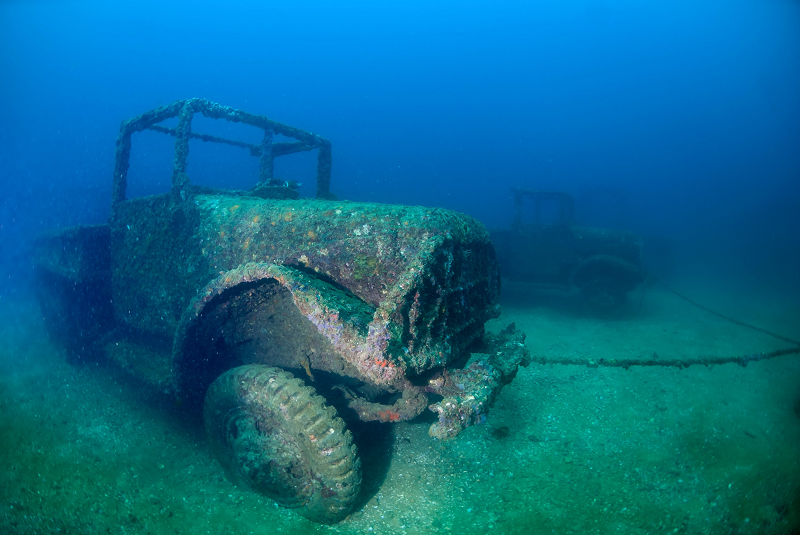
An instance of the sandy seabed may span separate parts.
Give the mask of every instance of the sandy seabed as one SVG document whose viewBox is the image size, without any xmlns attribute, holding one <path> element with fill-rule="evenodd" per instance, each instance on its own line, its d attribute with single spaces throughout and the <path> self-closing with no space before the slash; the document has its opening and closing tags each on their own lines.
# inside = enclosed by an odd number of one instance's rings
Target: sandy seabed
<svg viewBox="0 0 800 535">
<path fill-rule="evenodd" d="M 621 369 L 532 364 L 501 392 L 486 425 L 469 428 L 454 441 L 438 442 L 427 436 L 430 420 L 364 428 L 361 442 L 365 473 L 364 491 L 357 511 L 336 526 L 319 526 L 255 493 L 229 483 L 206 443 L 200 417 L 162 393 L 153 392 L 107 364 L 67 365 L 60 349 L 47 341 L 38 304 L 31 298 L 0 299 L 0 533 L 7 534 L 180 534 L 364 533 L 385 534 L 483 533 L 632 534 L 669 533 L 704 534 L 800 534 L 800 357 L 794 355 L 738 366 Z M 620 358 L 695 358 L 701 355 L 743 355 L 787 347 L 786 343 L 735 325 L 692 306 L 662 288 L 650 288 L 638 313 L 638 293 L 631 296 L 631 313 L 624 318 L 603 321 L 583 313 L 576 295 L 542 292 L 511 283 L 504 288 L 503 317 L 489 326 L 495 330 L 512 321 L 528 335 L 527 345 L 534 354 L 592 360 Z M 738 312 L 738 317 L 796 339 L 800 336 L 800 309 L 753 301 L 735 302 L 721 298 L 716 303 Z"/>
</svg>

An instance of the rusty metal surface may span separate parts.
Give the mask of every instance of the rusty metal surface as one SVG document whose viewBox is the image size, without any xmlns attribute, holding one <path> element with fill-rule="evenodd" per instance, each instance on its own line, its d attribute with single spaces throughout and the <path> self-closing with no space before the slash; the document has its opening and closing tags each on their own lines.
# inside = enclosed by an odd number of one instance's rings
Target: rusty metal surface
<svg viewBox="0 0 800 535">
<path fill-rule="evenodd" d="M 188 327 L 212 298 L 243 282 L 264 278 L 277 278 L 291 291 L 297 307 L 333 344 L 336 350 L 374 382 L 387 384 L 449 362 L 483 334 L 483 323 L 498 314 L 499 279 L 492 246 L 482 225 L 471 218 L 445 210 L 398 206 L 317 201 L 267 201 L 244 197 L 211 195 L 196 197 L 189 214 L 178 217 L 191 229 L 170 227 L 171 217 L 143 217 L 132 213 L 116 222 L 112 234 L 115 260 L 114 299 L 119 318 L 138 329 L 165 334 Z M 129 311 L 138 303 L 147 303 L 135 313 Z M 358 314 L 347 312 L 359 307 Z"/>
<path fill-rule="evenodd" d="M 516 375 L 520 366 L 528 366 L 532 357 L 524 345 L 525 335 L 512 323 L 499 333 L 487 335 L 485 353 L 474 353 L 465 368 L 453 370 L 444 369 L 429 381 L 426 391 L 443 396 L 441 401 L 432 405 L 428 408 L 438 414 L 438 420 L 429 429 L 429 435 L 440 440 L 452 439 L 467 427 L 484 423 L 488 412 L 496 397 L 504 386 L 512 381 Z"/>
</svg>

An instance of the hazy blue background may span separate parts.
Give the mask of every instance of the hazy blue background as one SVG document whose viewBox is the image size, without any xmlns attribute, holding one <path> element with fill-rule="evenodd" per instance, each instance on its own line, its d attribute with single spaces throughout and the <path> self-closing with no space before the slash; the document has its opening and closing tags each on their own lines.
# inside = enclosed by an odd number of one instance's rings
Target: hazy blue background
<svg viewBox="0 0 800 535">
<path fill-rule="evenodd" d="M 345 199 L 445 206 L 472 214 L 490 226 L 506 226 L 510 220 L 510 186 L 566 190 L 576 195 L 578 219 L 583 224 L 624 228 L 673 244 L 675 275 L 724 279 L 732 288 L 763 284 L 800 296 L 800 2 L 785 0 L 703 0 L 658 2 L 595 0 L 553 0 L 534 2 L 300 2 L 175 2 L 27 1 L 0 2 L 0 272 L 5 293 L 22 287 L 27 269 L 23 243 L 42 229 L 68 224 L 103 222 L 108 213 L 114 144 L 120 121 L 179 98 L 204 97 L 321 134 L 334 142 L 333 191 Z M 245 150 L 205 145 L 190 155 L 190 175 L 198 182 L 244 187 L 255 183 L 257 163 Z M 167 190 L 173 139 L 152 132 L 135 135 L 129 194 Z M 315 158 L 303 154 L 278 164 L 279 176 L 302 180 L 309 195 Z M 247 137 L 253 133 L 198 121 L 196 130 Z M 652 265 L 653 271 L 667 273 L 667 266 Z"/>
</svg>

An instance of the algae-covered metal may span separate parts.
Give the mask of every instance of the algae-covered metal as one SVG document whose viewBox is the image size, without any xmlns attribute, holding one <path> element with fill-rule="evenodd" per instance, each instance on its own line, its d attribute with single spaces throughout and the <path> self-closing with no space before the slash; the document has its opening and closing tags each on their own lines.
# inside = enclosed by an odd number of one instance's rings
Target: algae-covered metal
<svg viewBox="0 0 800 535">
<path fill-rule="evenodd" d="M 192 310 L 199 315 L 207 297 L 234 287 L 249 278 L 280 278 L 318 330 L 327 336 L 348 359 L 375 382 L 390 383 L 407 372 L 414 375 L 448 362 L 483 334 L 483 323 L 497 314 L 496 300 L 499 289 L 497 266 L 486 230 L 472 218 L 444 210 L 411 207 L 312 200 L 282 201 L 217 194 L 192 196 L 191 201 L 172 207 L 169 195 L 131 200 L 119 206 L 111 223 L 111 254 L 114 265 L 112 287 L 115 315 L 129 327 L 157 335 L 170 336 L 189 319 L 183 315 L 193 298 Z M 369 334 L 370 342 L 346 345 L 336 331 Z M 341 299 L 358 302 L 359 314 L 338 314 Z M 391 366 L 374 368 L 376 360 L 390 362 Z M 304 296 L 305 288 L 313 288 L 313 296 Z M 348 327 L 347 318 L 357 325 Z"/>
<path fill-rule="evenodd" d="M 111 218 L 107 225 L 63 229 L 42 238 L 36 246 L 43 301 L 53 332 L 72 331 L 76 322 L 103 326 L 83 333 L 71 349 L 77 356 L 91 351 L 108 357 L 152 385 L 188 399 L 205 399 L 206 424 L 226 467 L 254 487 L 319 522 L 337 522 L 350 511 L 360 479 L 359 464 L 349 433 L 328 404 L 336 406 L 343 418 L 390 422 L 414 418 L 428 407 L 440 416 L 429 432 L 436 438 L 452 438 L 467 426 L 482 422 L 496 394 L 528 360 L 523 334 L 510 331 L 490 336 L 483 330 L 486 321 L 497 316 L 500 281 L 494 249 L 484 226 L 470 217 L 443 209 L 338 201 L 329 193 L 330 142 L 265 118 L 193 98 L 152 111 L 122 124 L 115 168 Z M 266 133 L 262 146 L 240 144 L 262 159 L 260 182 L 250 191 L 216 190 L 192 185 L 185 173 L 189 138 L 236 143 L 191 132 L 191 114 L 198 112 L 263 127 Z M 131 133 L 146 127 L 177 137 L 172 191 L 163 195 L 124 199 Z M 274 155 L 319 148 L 317 199 L 286 199 L 286 188 L 269 186 Z M 299 144 L 277 149 L 270 132 L 296 136 Z M 155 123 L 178 114 L 178 128 L 162 128 Z M 267 450 L 271 451 L 255 468 L 252 456 Z M 76 293 L 87 296 L 82 302 L 71 301 Z"/>
<path fill-rule="evenodd" d="M 318 148 L 317 181 L 317 198 L 326 198 L 330 197 L 331 144 L 328 140 L 312 133 L 271 120 L 264 116 L 257 115 L 199 98 L 176 101 L 168 105 L 154 109 L 132 119 L 122 122 L 116 144 L 116 155 L 112 186 L 112 208 L 126 199 L 127 179 L 132 141 L 132 134 L 144 130 L 150 130 L 176 136 L 172 178 L 172 193 L 178 196 L 185 194 L 183 190 L 191 184 L 186 172 L 188 165 L 189 139 L 197 139 L 207 142 L 216 142 L 248 149 L 253 156 L 259 157 L 259 187 L 265 187 L 273 176 L 275 157 Z M 262 142 L 258 145 L 192 132 L 192 119 L 197 112 L 205 117 L 243 123 L 260 129 L 264 132 Z M 163 121 L 178 117 L 178 125 L 174 128 L 158 125 Z M 274 142 L 275 134 L 297 140 L 293 142 Z"/>
</svg>

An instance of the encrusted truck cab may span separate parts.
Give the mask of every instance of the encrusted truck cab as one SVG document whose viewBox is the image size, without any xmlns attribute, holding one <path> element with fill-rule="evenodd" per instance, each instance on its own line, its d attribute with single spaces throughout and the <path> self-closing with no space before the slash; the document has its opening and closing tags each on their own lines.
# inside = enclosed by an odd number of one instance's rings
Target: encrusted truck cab
<svg viewBox="0 0 800 535">
<path fill-rule="evenodd" d="M 52 331 L 76 359 L 91 353 L 106 356 L 157 388 L 203 401 L 207 431 L 220 460 L 232 476 L 318 522 L 336 522 L 348 515 L 360 487 L 359 460 L 349 432 L 331 404 L 355 418 L 390 422 L 414 418 L 428 407 L 440 415 L 429 431 L 434 438 L 451 438 L 467 426 L 482 422 L 494 397 L 528 359 L 523 336 L 511 328 L 493 336 L 484 332 L 484 322 L 498 315 L 499 274 L 494 249 L 484 226 L 468 216 L 441 209 L 337 201 L 329 192 L 330 144 L 321 137 L 196 98 L 152 111 L 123 124 L 117 146 L 112 212 L 108 225 L 62 229 L 41 238 L 35 248 L 42 306 Z M 262 145 L 245 147 L 261 158 L 261 181 L 250 191 L 227 191 L 193 186 L 185 174 L 188 138 L 237 143 L 191 132 L 191 114 L 196 113 L 245 122 L 266 130 Z M 131 133 L 149 127 L 177 137 L 172 191 L 163 195 L 124 199 Z M 276 155 L 319 148 L 317 199 L 300 199 L 284 185 L 273 186 L 272 163 Z M 299 138 L 297 143 L 272 144 L 273 133 Z M 178 115 L 178 128 L 170 129 L 155 123 Z"/>
<path fill-rule="evenodd" d="M 406 379 L 459 358 L 469 345 L 482 337 L 484 322 L 497 315 L 498 268 L 486 230 L 473 219 L 446 210 L 317 200 L 269 200 L 224 194 L 204 194 L 172 207 L 169 195 L 130 200 L 118 206 L 111 224 L 112 297 L 115 318 L 128 329 L 176 341 L 170 366 L 171 382 L 182 387 L 180 374 L 216 345 L 233 342 L 202 335 L 199 323 L 206 319 L 219 324 L 212 311 L 222 305 L 249 308 L 267 300 L 289 299 L 308 327 L 327 341 L 301 351 L 295 338 L 267 351 L 284 367 L 292 357 L 294 364 L 355 377 L 378 385 L 398 386 Z M 264 353 L 267 342 L 255 333 L 247 335 L 252 351 Z M 242 357 L 250 349 L 237 349 L 236 353 Z M 278 344 L 272 335 L 269 344 Z"/>
</svg>

